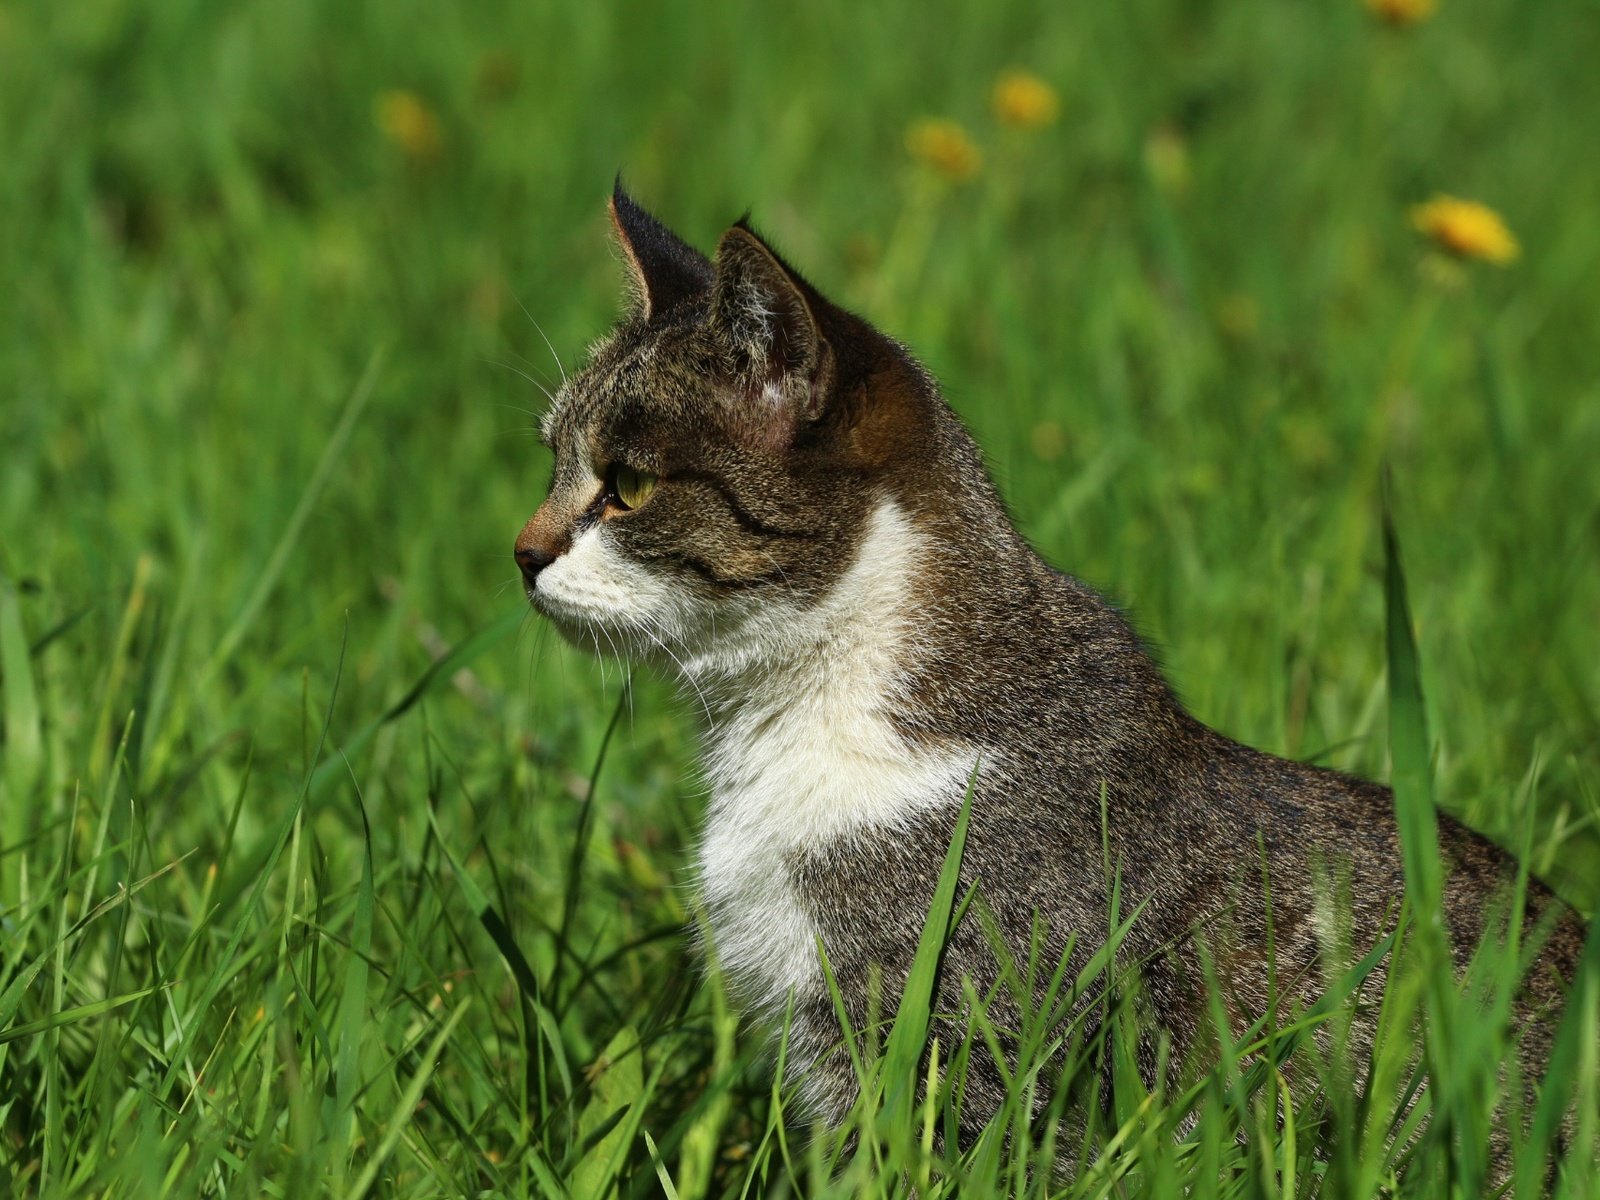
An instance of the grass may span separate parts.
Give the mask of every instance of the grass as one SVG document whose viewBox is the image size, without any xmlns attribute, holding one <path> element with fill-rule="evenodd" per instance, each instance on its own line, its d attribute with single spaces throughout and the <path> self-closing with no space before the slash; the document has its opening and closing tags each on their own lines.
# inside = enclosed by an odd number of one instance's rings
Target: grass
<svg viewBox="0 0 1600 1200">
<path fill-rule="evenodd" d="M 871 1096 L 847 1141 L 811 1137 L 772 1070 L 783 1049 L 738 1020 L 684 933 L 697 920 L 685 870 L 700 810 L 691 715 L 660 681 L 570 651 L 525 613 L 507 551 L 547 477 L 530 419 L 546 387 L 611 320 L 618 288 L 600 204 L 619 166 L 640 198 L 703 246 L 745 208 L 820 284 L 920 350 L 980 437 L 1023 528 L 1048 556 L 1126 602 L 1197 715 L 1249 743 L 1378 777 L 1401 783 L 1418 933 L 1428 914 L 1426 834 L 1433 799 L 1513 849 L 1587 914 L 1600 902 L 1600 472 L 1600 243 L 1594 14 L 1455 0 L 1413 30 L 1384 29 L 1353 1 L 1313 10 L 1141 0 L 1118 6 L 688 6 L 82 4 L 0 6 L 0 323 L 0 1191 L 23 1196 L 984 1194 L 1326 1196 L 1473 1194 L 1507 1047 L 1502 1010 L 1517 950 L 1485 951 L 1462 989 L 1426 973 L 1427 935 L 1406 939 L 1379 1003 L 1386 1031 L 1367 1087 L 1335 1052 L 1349 996 L 1217 1038 L 1218 1067 L 1186 1094 L 1147 1093 L 1126 1066 L 1141 1018 L 1116 949 L 1055 991 L 1112 1017 L 1113 1090 L 1102 1110 L 1082 1030 L 1029 1013 L 1011 1108 L 961 1164 L 932 1149 L 959 1107 L 963 1048 L 922 1046 L 918 1005 L 859 1062 Z M 1407 224 L 1407 208 L 1439 190 L 1480 198 L 1503 214 L 1525 247 L 1515 266 L 1442 268 Z M 1600 957 L 1592 944 L 1548 1096 L 1578 1084 L 1582 1131 L 1595 1135 Z M 928 114 L 961 121 L 985 152 L 975 179 L 950 185 L 907 157 L 904 131 Z M 1059 89 L 1062 119 L 1041 131 L 1001 128 L 987 110 L 994 77 L 1020 63 Z M 1536 1195 L 1559 1112 L 1547 1101 L 1518 1136 L 1518 1195 Z M 1388 466 L 1416 638 L 1385 557 L 1378 480 Z M 1060 1122 L 1034 1122 L 1027 1098 L 1056 1073 Z M 1429 1087 L 1403 1110 L 1423 1019 Z M 1600 1188 L 1575 1154 L 1565 1195 Z M 971 1037 L 995 1036 L 976 997 Z"/>
</svg>

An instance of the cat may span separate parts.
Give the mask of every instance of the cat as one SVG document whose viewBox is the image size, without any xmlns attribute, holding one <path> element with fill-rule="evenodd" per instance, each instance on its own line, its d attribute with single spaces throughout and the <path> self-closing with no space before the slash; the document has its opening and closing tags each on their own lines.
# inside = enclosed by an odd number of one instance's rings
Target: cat
<svg viewBox="0 0 1600 1200">
<path fill-rule="evenodd" d="M 937 1011 L 959 1011 L 963 976 L 985 995 L 1000 976 L 992 929 L 1019 962 L 1042 927 L 1045 971 L 1065 953 L 1075 974 L 1109 935 L 1105 851 L 1120 870 L 1124 912 L 1144 903 L 1121 952 L 1142 961 L 1145 1002 L 1184 1060 L 1210 1028 L 1197 932 L 1202 930 L 1239 1029 L 1268 1008 L 1266 869 L 1277 977 L 1315 997 L 1325 985 L 1318 908 L 1330 876 L 1346 872 L 1355 945 L 1375 945 L 1404 886 L 1392 798 L 1386 787 L 1238 745 L 1186 713 L 1123 616 L 1087 586 L 1047 565 L 1014 528 L 974 440 L 908 349 L 820 295 L 742 220 L 706 259 L 638 206 L 617 184 L 609 209 L 633 294 L 627 315 L 561 388 L 540 427 L 555 460 L 549 494 L 515 541 L 529 600 L 577 644 L 603 644 L 676 675 L 700 717 L 711 797 L 698 867 L 715 953 L 744 1006 L 770 1021 L 792 1007 L 788 1066 L 820 1120 L 841 1121 L 858 1089 L 817 949 L 820 938 L 853 1029 L 895 1009 L 969 785 L 970 821 L 960 875 L 993 918 L 957 923 L 941 966 Z M 1469 956 L 1512 866 L 1492 843 L 1441 814 L 1438 835 L 1450 869 L 1445 898 L 1459 965 Z M 1520 1010 L 1529 1062 L 1545 1061 L 1564 980 L 1572 978 L 1583 934 L 1577 916 L 1533 881 L 1528 906 L 1549 931 Z M 975 1128 L 1002 1103 L 1000 1067 L 975 1053 L 962 1118 Z M 1139 1067 L 1154 1083 L 1156 1052 L 1146 1046 Z"/>
</svg>

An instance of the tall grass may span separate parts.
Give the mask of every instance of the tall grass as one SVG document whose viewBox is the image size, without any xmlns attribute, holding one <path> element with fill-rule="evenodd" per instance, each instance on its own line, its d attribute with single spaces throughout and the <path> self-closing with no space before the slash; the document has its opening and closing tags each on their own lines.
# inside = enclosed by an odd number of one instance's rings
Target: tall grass
<svg viewBox="0 0 1600 1200">
<path fill-rule="evenodd" d="M 1111 7 L 596 6 L 357 4 L 165 5 L 93 0 L 0 6 L 0 636 L 0 1195 L 828 1195 L 1471 1195 L 1490 1171 L 1483 1130 L 1509 1122 L 1519 1196 L 1539 1193 L 1563 1131 L 1594 1146 L 1600 990 L 1593 934 L 1543 1091 L 1524 1109 L 1505 1013 L 1527 946 L 1488 944 L 1459 983 L 1442 974 L 1429 829 L 1435 801 L 1510 847 L 1587 913 L 1600 895 L 1600 676 L 1597 672 L 1600 237 L 1584 199 L 1600 190 L 1592 13 L 1543 14 L 1505 0 L 1458 0 L 1413 30 L 1383 28 L 1356 2 L 1316 14 L 1147 0 Z M 781 1078 L 783 1034 L 743 1025 L 688 933 L 700 920 L 685 870 L 701 810 L 692 722 L 661 682 L 559 645 L 524 609 L 507 551 L 549 468 L 529 431 L 547 388 L 614 313 L 617 284 L 600 203 L 619 166 L 642 199 L 703 245 L 744 208 L 823 286 L 920 350 L 981 438 L 1021 525 L 1047 555 L 1126 601 L 1197 715 L 1254 745 L 1395 781 L 1411 880 L 1401 934 L 1383 947 L 1335 947 L 1327 997 L 1303 1012 L 1285 1000 L 1248 1031 L 1217 1022 L 1208 1068 L 1156 1089 L 1133 1067 L 1150 1030 L 1118 938 L 1076 979 L 1034 955 L 1012 967 L 1055 1000 L 1000 1023 L 984 995 L 938 1015 L 919 986 L 890 1025 L 858 1032 L 865 1101 L 838 1135 L 814 1136 Z M 1525 247 L 1513 268 L 1442 268 L 1407 225 L 1407 206 L 1442 189 L 1501 210 Z M 1004 1112 L 975 1142 L 956 1138 L 969 1056 L 993 1042 L 1021 1048 Z M 949 183 L 907 156 L 906 126 L 929 114 L 959 120 L 985 153 L 975 179 Z M 1060 91 L 1062 119 L 1037 131 L 1003 127 L 987 109 L 993 80 L 1020 64 Z M 1382 1034 L 1365 1076 L 1340 1051 L 1353 1003 L 1376 1005 Z M 1407 555 L 1410 619 L 1376 495 L 1385 462 Z M 984 920 L 982 897 L 951 896 L 929 924 Z M 1557 1186 L 1572 1197 L 1600 1186 L 1580 1153 Z M 1140 919 L 1105 862 L 1113 929 Z"/>
<path fill-rule="evenodd" d="M 1600 923 L 1591 932 L 1546 1086 L 1526 1113 L 1507 1001 L 1527 963 L 1516 942 L 1488 938 L 1461 982 L 1448 969 L 1417 661 L 1399 561 L 1391 540 L 1387 572 L 1392 735 L 1409 888 L 1393 932 L 1347 967 L 1314 1005 L 1287 1000 L 1243 1031 L 1231 1028 L 1216 992 L 1215 1063 L 1175 1091 L 1135 1067 L 1153 1030 L 1138 999 L 1138 967 L 1120 947 L 1141 911 L 1122 912 L 1116 864 L 1106 863 L 1112 935 L 1074 979 L 1035 951 L 1017 963 L 998 942 L 1009 997 L 1040 996 L 1011 1027 L 990 1016 L 995 997 L 964 987 L 958 1037 L 941 1045 L 934 1003 L 944 941 L 957 921 L 984 919 L 982 894 L 956 892 L 966 819 L 959 821 L 903 997 L 884 1027 L 852 1031 L 846 1043 L 859 1076 L 860 1101 L 839 1130 L 811 1131 L 782 1069 L 787 1050 L 739 1037 L 717 977 L 684 979 L 675 956 L 640 970 L 649 944 L 678 936 L 672 925 L 601 957 L 554 911 L 519 939 L 503 889 L 516 858 L 485 842 L 462 845 L 439 820 L 451 771 L 441 758 L 428 770 L 428 821 L 414 859 L 377 862 L 367 808 L 353 793 L 357 860 L 336 878 L 308 810 L 320 764 L 339 759 L 327 742 L 333 696 L 320 717 L 297 797 L 249 863 L 234 865 L 231 842 L 197 882 L 186 860 L 156 862 L 142 804 L 107 805 L 93 826 L 75 809 L 29 846 L 30 860 L 51 864 L 8 912 L 8 945 L 40 947 L 0 992 L 9 1185 L 28 1195 L 305 1194 L 775 1195 L 1270 1196 L 1483 1195 L 1490 1178 L 1488 1124 L 1508 1123 L 1517 1195 L 1590 1196 L 1598 1182 L 1591 1154 L 1600 1118 Z M 1008 1064 L 1006 1102 L 975 1138 L 963 1113 L 966 1072 L 975 1053 Z M 1348 1060 L 1341 1036 L 1359 1002 L 1381 1013 L 1369 1071 Z M 592 800 L 601 754 L 566 859 L 570 898 L 592 843 Z M 1557 1129 L 1574 1110 L 1577 1151 L 1557 1153 Z M 176 906 L 154 907 L 149 893 L 176 882 Z M 225 826 L 232 833 L 250 791 L 248 776 Z M 125 735 L 110 773 L 126 769 Z M 615 1030 L 596 1045 L 585 1029 Z"/>
</svg>

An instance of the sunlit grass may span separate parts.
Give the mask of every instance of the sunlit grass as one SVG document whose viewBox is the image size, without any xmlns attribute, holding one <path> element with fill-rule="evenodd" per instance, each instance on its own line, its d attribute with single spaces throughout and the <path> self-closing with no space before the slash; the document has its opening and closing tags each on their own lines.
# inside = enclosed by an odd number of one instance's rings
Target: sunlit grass
<svg viewBox="0 0 1600 1200">
<path fill-rule="evenodd" d="M 1600 89 L 1583 22 L 1535 22 L 1508 0 L 1463 0 L 1391 28 L 1354 0 L 1320 15 L 1178 5 L 926 8 L 320 5 L 192 6 L 94 2 L 0 7 L 0 322 L 0 1195 L 942 1195 L 1439 1197 L 1490 1170 L 1479 1130 L 1510 1119 L 1517 1195 L 1537 1195 L 1571 1094 L 1577 1145 L 1596 1145 L 1600 988 L 1594 935 L 1543 1096 L 1523 1108 L 1504 1013 L 1519 951 L 1491 944 L 1458 988 L 1427 967 L 1432 800 L 1514 849 L 1587 913 L 1600 897 L 1600 554 L 1600 362 L 1596 350 Z M 1243 741 L 1398 783 L 1413 891 L 1395 966 L 1361 1001 L 1379 1006 L 1384 1034 L 1366 1077 L 1339 1053 L 1350 1003 L 1379 959 L 1346 946 L 1322 1004 L 1212 1036 L 1209 1063 L 1152 1092 L 1131 1066 L 1146 1025 L 1117 939 L 1082 977 L 1054 979 L 1057 1002 L 1002 1030 L 979 995 L 959 1014 L 933 1014 L 922 992 L 856 1048 L 867 1099 L 837 1136 L 814 1137 L 775 1072 L 783 1037 L 742 1024 L 699 953 L 686 867 L 701 809 L 691 714 L 660 681 L 566 648 L 525 611 L 508 550 L 549 472 L 530 429 L 548 389 L 615 314 L 618 280 L 601 204 L 618 167 L 643 201 L 703 246 L 744 209 L 819 284 L 923 353 L 984 445 L 1020 524 L 1046 555 L 1126 602 L 1195 712 Z M 1506 269 L 1436 257 L 1412 227 L 1412 208 L 1439 194 L 1475 197 L 1520 243 Z M 966 1055 L 1002 1036 L 1026 1048 L 1002 1117 L 972 1145 L 957 1145 Z M 969 141 L 960 183 L 906 148 L 906 131 L 932 120 Z M 1378 483 L 1387 465 L 1412 622 L 1386 555 Z M 1575 1198 L 1600 1186 L 1581 1153 L 1561 1185 Z M 1107 862 L 1113 926 L 1138 917 Z M 949 912 L 982 921 L 982 899 L 952 894 Z"/>
</svg>

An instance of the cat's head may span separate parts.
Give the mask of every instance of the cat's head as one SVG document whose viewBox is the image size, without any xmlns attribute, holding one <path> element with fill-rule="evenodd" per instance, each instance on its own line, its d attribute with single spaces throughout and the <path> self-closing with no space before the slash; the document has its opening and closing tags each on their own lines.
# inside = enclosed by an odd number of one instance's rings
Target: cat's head
<svg viewBox="0 0 1600 1200">
<path fill-rule="evenodd" d="M 560 389 L 540 431 L 556 458 L 548 495 L 516 540 L 515 553 L 530 600 L 576 642 L 681 667 L 738 662 L 781 640 L 838 589 L 889 498 L 928 437 L 932 384 L 896 344 L 830 303 L 800 277 L 743 221 L 726 231 L 709 260 L 641 210 L 619 187 L 610 201 L 611 216 L 633 290 L 629 313 Z"/>
</svg>

